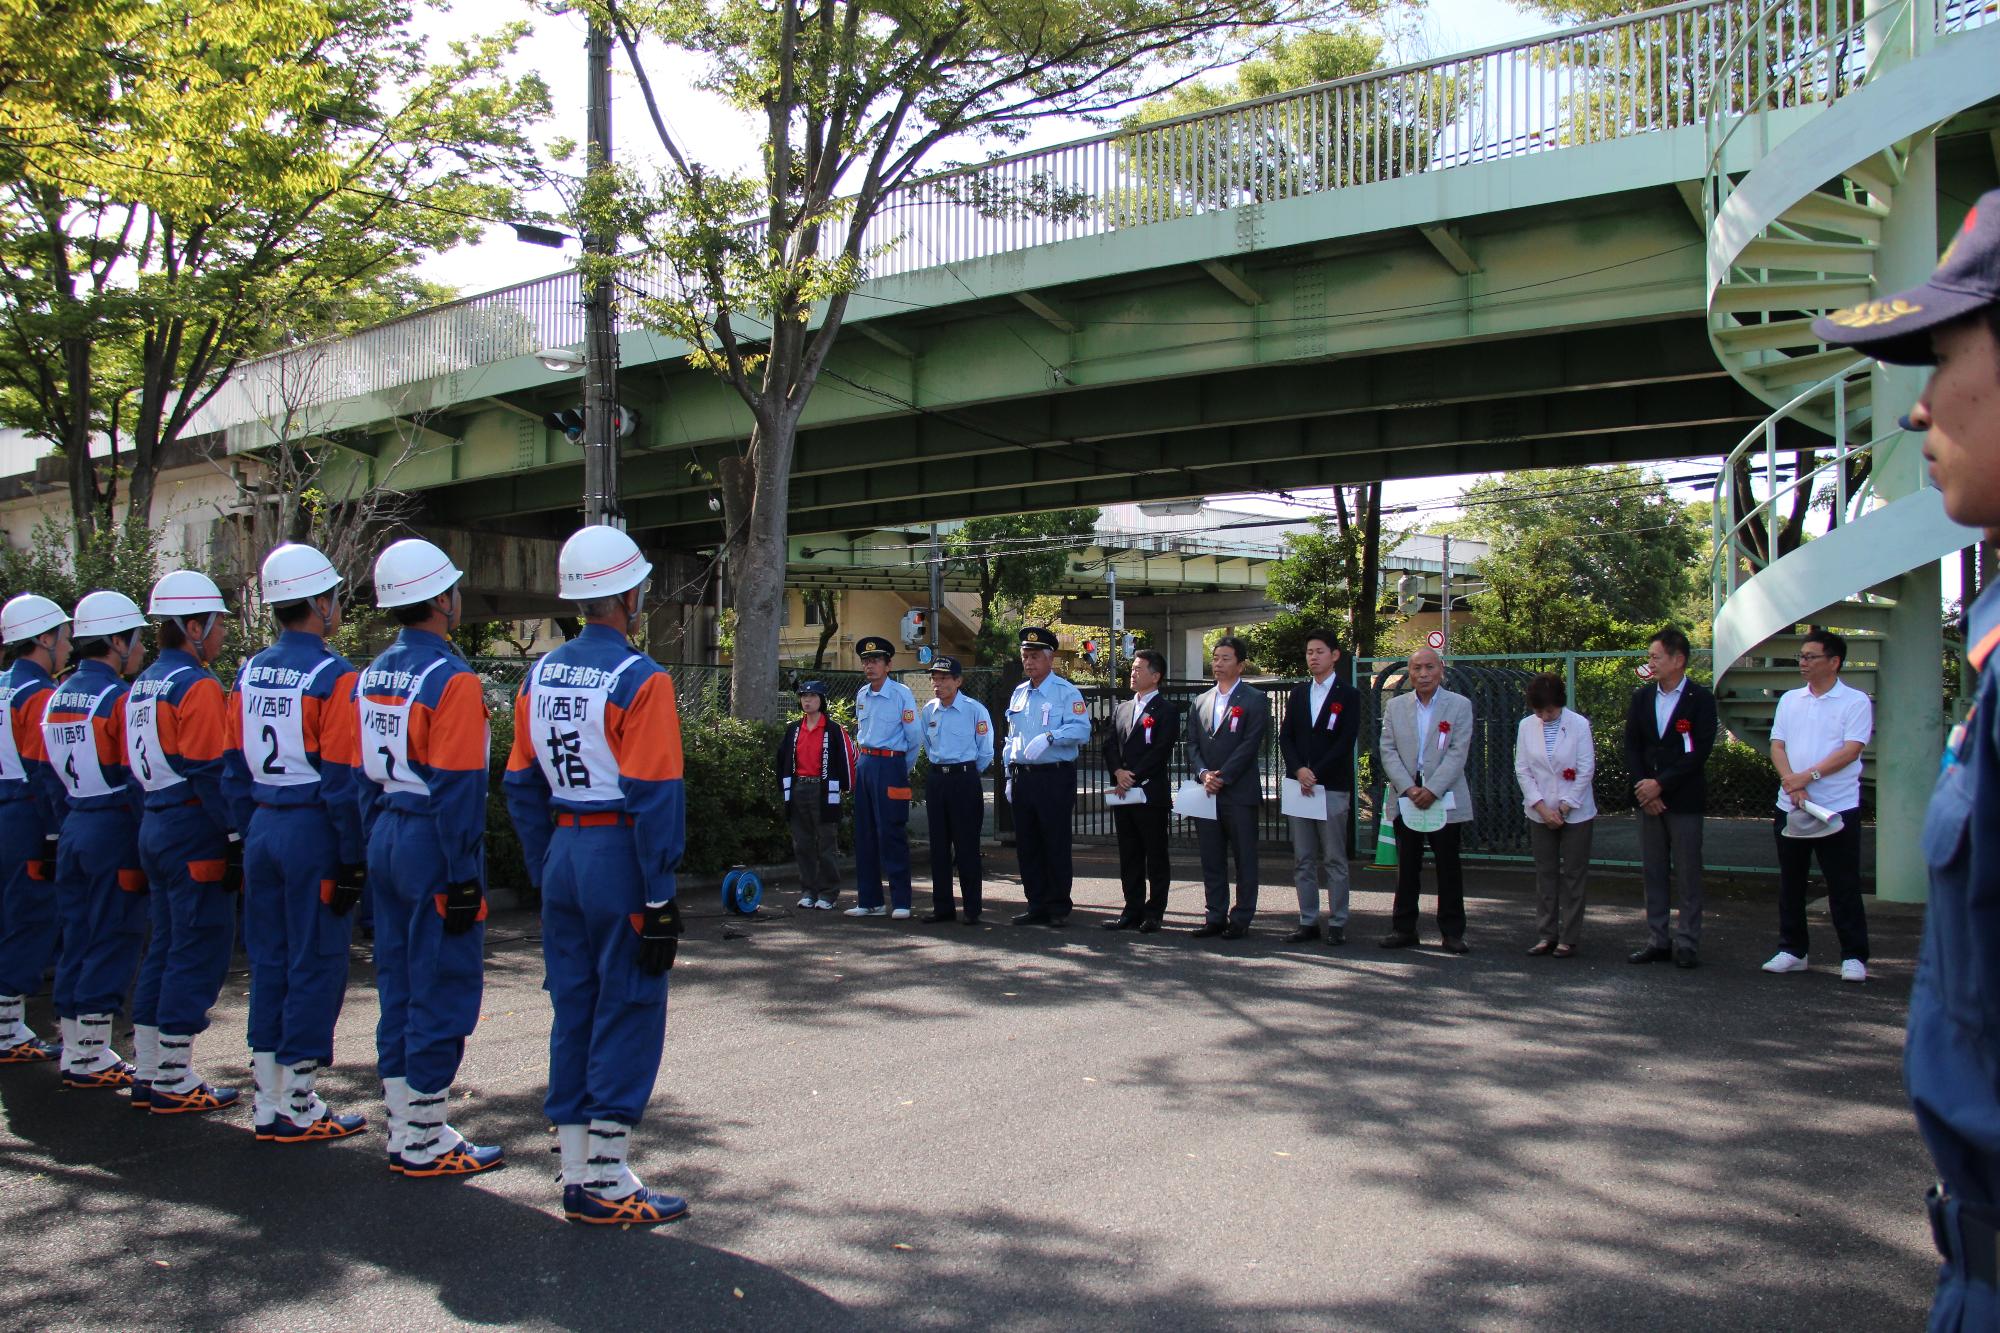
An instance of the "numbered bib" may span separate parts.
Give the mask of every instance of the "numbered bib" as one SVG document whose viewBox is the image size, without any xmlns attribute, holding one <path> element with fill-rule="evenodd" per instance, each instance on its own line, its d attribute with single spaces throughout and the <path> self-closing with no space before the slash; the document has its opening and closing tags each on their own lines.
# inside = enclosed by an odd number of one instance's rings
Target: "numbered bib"
<svg viewBox="0 0 2000 1333">
<path fill-rule="evenodd" d="M 99 759 L 94 733 L 94 720 L 99 704 L 119 686 L 115 681 L 92 698 L 80 719 L 67 722 L 44 721 L 44 735 L 50 761 L 60 775 L 71 799 L 110 795 L 125 788 L 122 782 L 114 786 L 108 782 Z"/>
<path fill-rule="evenodd" d="M 16 744 L 11 717 L 14 696 L 28 687 L 10 686 L 0 690 L 0 780 L 25 781 L 25 769 Z"/>
<path fill-rule="evenodd" d="M 337 660 L 331 657 L 324 659 L 295 686 L 272 688 L 245 684 L 239 687 L 243 753 L 253 781 L 274 786 L 298 786 L 319 782 L 320 775 L 310 758 L 303 731 L 303 698 L 323 672 Z"/>
<path fill-rule="evenodd" d="M 183 667 L 158 680 L 138 682 L 125 701 L 126 719 L 125 742 L 128 768 L 138 779 L 142 787 L 149 792 L 162 790 L 185 782 L 168 761 L 158 733 L 157 712 L 161 698 L 171 689 L 173 681 L 189 669 Z"/>
<path fill-rule="evenodd" d="M 531 684 L 529 719 L 538 763 L 554 795 L 572 803 L 601 804 L 622 800 L 617 761 L 603 729 L 607 703 L 624 671 L 643 657 L 635 653 L 609 673 L 590 672 L 580 681 L 574 668 L 545 659 L 537 667 Z"/>
<path fill-rule="evenodd" d="M 447 659 L 439 658 L 414 678 L 405 697 L 394 702 L 378 702 L 362 691 L 359 703 L 359 712 L 363 765 L 366 775 L 386 792 L 399 792 L 428 796 L 428 784 L 413 770 L 408 753 L 410 716 L 416 699 L 429 675 Z"/>
</svg>

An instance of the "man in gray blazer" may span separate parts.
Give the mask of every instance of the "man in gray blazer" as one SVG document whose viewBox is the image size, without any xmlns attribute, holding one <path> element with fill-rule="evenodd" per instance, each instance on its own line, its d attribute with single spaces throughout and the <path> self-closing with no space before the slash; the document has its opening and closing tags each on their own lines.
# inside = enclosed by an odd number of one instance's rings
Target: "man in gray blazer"
<svg viewBox="0 0 2000 1333">
<path fill-rule="evenodd" d="M 1194 701 L 1187 714 L 1186 741 L 1197 777 L 1217 802 L 1217 820 L 1195 820 L 1206 895 L 1205 924 L 1191 932 L 1197 937 L 1243 938 L 1255 914 L 1258 891 L 1258 814 L 1262 796 L 1260 762 L 1271 710 L 1264 692 L 1240 681 L 1248 649 L 1236 636 L 1225 636 L 1212 647 L 1211 665 L 1215 686 Z M 1237 883 L 1235 908 L 1230 907 L 1228 863 L 1233 854 Z"/>
<path fill-rule="evenodd" d="M 1390 700 L 1384 709 L 1380 748 L 1386 773 L 1395 793 L 1423 811 L 1442 801 L 1447 804 L 1444 827 L 1427 833 L 1407 828 L 1398 805 L 1394 828 L 1398 865 L 1391 933 L 1380 940 L 1382 948 L 1406 947 L 1419 943 L 1417 931 L 1422 854 L 1428 840 L 1437 870 L 1437 921 L 1445 951 L 1459 955 L 1470 951 L 1463 938 L 1466 922 L 1460 850 L 1461 827 L 1473 819 L 1471 792 L 1464 773 L 1472 739 L 1473 711 L 1469 699 L 1441 687 L 1445 668 L 1438 653 L 1426 646 L 1412 655 L 1408 669 L 1413 689 Z"/>
</svg>

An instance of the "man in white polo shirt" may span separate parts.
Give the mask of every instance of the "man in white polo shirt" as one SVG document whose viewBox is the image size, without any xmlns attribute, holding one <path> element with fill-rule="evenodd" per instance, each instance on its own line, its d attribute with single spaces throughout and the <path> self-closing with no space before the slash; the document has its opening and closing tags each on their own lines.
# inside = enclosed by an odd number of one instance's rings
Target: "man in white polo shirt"
<svg viewBox="0 0 2000 1333">
<path fill-rule="evenodd" d="M 1786 692 L 1779 701 L 1772 733 L 1771 756 L 1781 780 L 1775 825 L 1780 878 L 1779 911 L 1779 951 L 1762 968 L 1773 973 L 1804 971 L 1808 965 L 1806 902 L 1811 860 L 1816 850 L 1828 891 L 1829 909 L 1841 949 L 1841 980 L 1859 982 L 1867 980 L 1868 936 L 1860 882 L 1860 806 L 1862 752 L 1872 733 L 1872 703 L 1866 695 L 1839 680 L 1848 647 L 1843 635 L 1817 627 L 1806 636 L 1798 660 L 1805 686 Z M 1805 809 L 1806 802 L 1838 817 L 1835 831 Z"/>
</svg>

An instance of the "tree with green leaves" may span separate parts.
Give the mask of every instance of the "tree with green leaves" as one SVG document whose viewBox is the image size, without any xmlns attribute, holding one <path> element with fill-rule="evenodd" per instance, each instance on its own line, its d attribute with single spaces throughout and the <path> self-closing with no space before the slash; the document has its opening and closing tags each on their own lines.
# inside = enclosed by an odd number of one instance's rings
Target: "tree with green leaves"
<svg viewBox="0 0 2000 1333">
<path fill-rule="evenodd" d="M 388 302 L 423 292 L 407 272 L 418 257 L 476 234 L 479 218 L 510 213 L 514 186 L 536 168 L 526 129 L 548 111 L 539 78 L 508 79 L 499 68 L 527 27 L 515 22 L 432 63 L 401 0 L 0 0 L 0 419 L 51 441 L 65 458 L 77 548 L 110 523 L 123 476 L 130 523 L 148 525 L 161 458 L 242 360 L 279 344 L 382 315 Z M 92 439 L 109 439 L 110 458 L 93 459 Z"/>
<path fill-rule="evenodd" d="M 994 0 L 978 5 L 885 6 L 852 0 L 577 0 L 573 6 L 614 35 L 630 65 L 646 115 L 669 166 L 650 184 L 627 176 L 584 193 L 584 230 L 638 242 L 618 258 L 586 262 L 586 280 L 617 274 L 648 293 L 629 302 L 641 319 L 687 344 L 693 364 L 714 371 L 742 400 L 752 421 L 747 440 L 716 469 L 739 634 L 733 668 L 734 706 L 743 717 L 779 715 L 777 656 L 782 612 L 790 482 L 798 423 L 840 332 L 849 298 L 886 240 L 873 226 L 898 191 L 955 144 L 1013 145 L 1043 121 L 1114 114 L 1243 57 L 1288 25 L 1328 22 L 1341 0 Z M 696 84 L 718 93 L 762 127 L 763 149 L 758 170 L 739 175 L 705 162 L 670 125 L 647 54 L 652 44 L 694 60 Z M 1022 179 L 995 193 L 977 177 L 957 177 L 974 194 L 957 202 L 986 216 L 1021 217 L 1091 205 L 1043 178 Z"/>
<path fill-rule="evenodd" d="M 1706 536 L 1690 506 L 1674 498 L 1659 475 L 1636 466 L 1515 473 L 1479 481 L 1461 497 L 1467 516 L 1458 526 L 1490 541 L 1490 553 L 1473 566 L 1473 578 L 1480 588 L 1467 599 L 1473 616 L 1452 631 L 1457 652 L 1541 652 L 1630 648 L 1645 626 L 1655 626 L 1682 613 L 1700 578 Z"/>
<path fill-rule="evenodd" d="M 1281 608 L 1271 619 L 1241 631 L 1251 645 L 1251 659 L 1262 672 L 1283 673 L 1302 669 L 1306 637 L 1318 628 L 1336 633 L 1352 648 L 1365 526 L 1330 515 L 1314 518 L 1308 531 L 1284 534 L 1282 556 L 1266 568 L 1266 590 L 1270 600 Z"/>
<path fill-rule="evenodd" d="M 971 574 L 979 597 L 980 653 L 982 660 L 1005 660 L 1015 647 L 1019 623 L 1015 619 L 1002 626 L 994 611 L 1003 604 L 1019 606 L 1054 591 L 1067 572 L 1075 553 L 1090 542 L 1100 517 L 1100 509 L 1090 507 L 976 519 L 963 523 L 945 538 L 947 568 Z"/>
</svg>

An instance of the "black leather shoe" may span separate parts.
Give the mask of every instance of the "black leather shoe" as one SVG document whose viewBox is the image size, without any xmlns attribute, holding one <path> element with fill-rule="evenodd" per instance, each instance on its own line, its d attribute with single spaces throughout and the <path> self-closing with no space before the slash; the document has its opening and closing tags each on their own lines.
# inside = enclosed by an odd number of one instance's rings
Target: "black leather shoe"
<svg viewBox="0 0 2000 1333">
<path fill-rule="evenodd" d="M 1694 948 L 1676 947 L 1673 951 L 1673 960 L 1676 967 L 1682 969 L 1693 969 L 1699 966 L 1698 952 Z"/>
<path fill-rule="evenodd" d="M 1345 946 L 1346 938 L 1344 927 L 1328 927 L 1326 942 L 1329 947 Z"/>
<path fill-rule="evenodd" d="M 1447 937 L 1442 940 L 1442 948 L 1448 953 L 1460 955 L 1469 953 L 1469 947 L 1461 937 Z"/>
<path fill-rule="evenodd" d="M 1417 935 L 1399 932 L 1393 932 L 1382 937 L 1378 942 L 1380 947 L 1387 949 L 1405 948 L 1416 945 L 1419 941 Z"/>
<path fill-rule="evenodd" d="M 1157 916 L 1148 915 L 1139 922 L 1137 928 L 1140 933 L 1157 933 L 1162 927 L 1162 919 Z"/>
<path fill-rule="evenodd" d="M 1247 924 L 1231 922 L 1222 930 L 1221 938 L 1228 940 L 1237 940 L 1246 937 L 1249 932 L 1249 928 Z"/>
<path fill-rule="evenodd" d="M 1286 943 L 1302 943 L 1317 940 L 1320 936 L 1320 929 L 1316 923 L 1309 925 L 1302 925 L 1286 936 Z"/>
<path fill-rule="evenodd" d="M 1190 935 L 1196 938 L 1208 938 L 1222 935 L 1228 927 L 1225 922 L 1205 922 L 1204 924 L 1191 930 Z"/>
<path fill-rule="evenodd" d="M 933 924 L 954 922 L 957 918 L 956 914 L 934 911 L 919 919 L 924 923 Z"/>
<path fill-rule="evenodd" d="M 1101 928 L 1108 931 L 1118 931 L 1133 928 L 1139 924 L 1139 917 L 1127 915 L 1122 915 L 1117 918 L 1100 923 Z"/>
<path fill-rule="evenodd" d="M 1018 926 L 1041 925 L 1049 924 L 1051 918 L 1045 913 L 1031 911 L 1016 915 L 1011 920 L 1012 924 Z"/>
<path fill-rule="evenodd" d="M 1644 964 L 1669 961 L 1673 958 L 1673 951 L 1667 947 L 1649 945 L 1634 951 L 1629 955 L 1627 961 L 1633 964 Z"/>
</svg>

